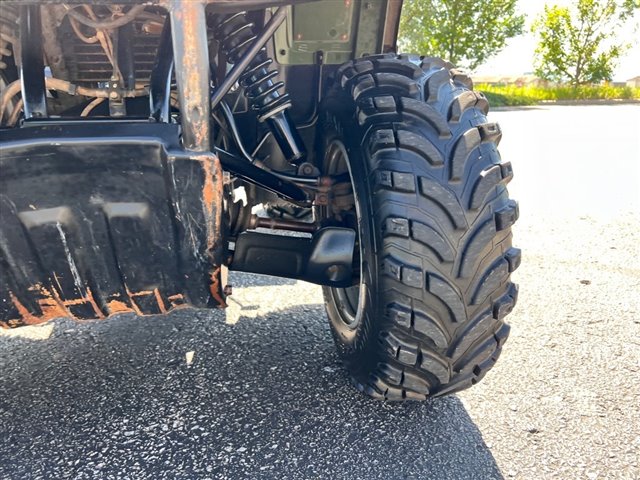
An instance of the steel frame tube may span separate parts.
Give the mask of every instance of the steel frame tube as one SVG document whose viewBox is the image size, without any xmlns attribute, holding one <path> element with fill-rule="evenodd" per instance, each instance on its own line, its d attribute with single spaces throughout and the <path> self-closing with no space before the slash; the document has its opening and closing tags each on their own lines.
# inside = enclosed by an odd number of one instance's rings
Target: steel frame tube
<svg viewBox="0 0 640 480">
<path fill-rule="evenodd" d="M 135 89 L 136 80 L 135 73 L 135 60 L 134 60 L 132 44 L 134 37 L 134 32 L 133 23 L 128 23 L 118 28 L 117 39 L 117 63 L 123 78 L 122 79 L 122 87 L 126 90 L 131 90 Z"/>
<path fill-rule="evenodd" d="M 167 4 L 170 16 L 175 67 L 175 74 L 181 111 L 181 118 L 183 147 L 188 150 L 200 152 L 210 152 L 210 115 L 209 92 L 210 75 L 205 7 L 205 3 L 199 0 L 170 0 Z"/>
<path fill-rule="evenodd" d="M 245 159 L 250 163 L 254 163 L 254 160 L 250 153 L 246 150 L 236 123 L 231 109 L 226 101 L 222 100 L 219 104 L 219 107 L 223 115 L 228 127 L 230 133 L 237 148 Z"/>
<path fill-rule="evenodd" d="M 170 101 L 172 73 L 174 66 L 174 58 L 172 41 L 171 22 L 168 18 L 164 24 L 153 70 L 152 71 L 150 81 L 150 117 L 158 122 L 169 123 L 171 119 L 170 116 L 170 110 L 171 106 Z"/>
<path fill-rule="evenodd" d="M 22 7 L 21 14 L 20 34 L 21 58 L 20 72 L 22 95 L 24 103 L 24 119 L 39 118 L 44 118 L 48 116 L 47 110 L 43 52 L 42 47 L 43 43 L 41 18 L 39 5 L 27 5 Z"/>
<path fill-rule="evenodd" d="M 296 202 L 305 203 L 309 202 L 308 196 L 304 190 L 290 181 L 280 178 L 276 175 L 257 166 L 247 161 L 243 158 L 237 156 L 216 147 L 215 151 L 219 156 L 221 164 L 224 169 L 253 184 L 275 193 L 280 196 Z"/>
</svg>

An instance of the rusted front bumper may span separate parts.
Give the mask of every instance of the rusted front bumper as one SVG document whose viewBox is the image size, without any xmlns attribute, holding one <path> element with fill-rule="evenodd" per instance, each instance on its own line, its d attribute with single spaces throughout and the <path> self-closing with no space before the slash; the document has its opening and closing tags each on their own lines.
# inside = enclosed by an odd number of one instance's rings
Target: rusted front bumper
<svg viewBox="0 0 640 480">
<path fill-rule="evenodd" d="M 222 231 L 222 175 L 218 159 L 214 154 L 184 151 L 180 146 L 178 125 L 111 121 L 78 124 L 36 125 L 1 133 L 0 148 L 0 326 L 11 327 L 44 322 L 54 317 L 67 316 L 79 319 L 103 318 L 116 313 L 161 314 L 183 306 L 224 306 L 222 276 L 224 247 Z"/>
</svg>

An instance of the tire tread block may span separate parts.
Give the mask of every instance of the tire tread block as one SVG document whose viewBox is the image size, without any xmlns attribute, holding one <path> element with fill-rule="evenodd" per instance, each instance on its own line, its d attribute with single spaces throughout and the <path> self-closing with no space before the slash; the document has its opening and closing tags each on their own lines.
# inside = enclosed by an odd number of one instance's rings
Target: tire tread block
<svg viewBox="0 0 640 480">
<path fill-rule="evenodd" d="M 450 245 L 436 229 L 425 224 L 415 221 L 413 221 L 410 228 L 411 238 L 433 250 L 442 262 L 453 262 L 454 258 L 454 251 Z"/>
<path fill-rule="evenodd" d="M 500 258 L 498 261 L 491 265 L 481 278 L 474 291 L 472 298 L 472 304 L 477 305 L 481 303 L 492 293 L 498 289 L 500 285 L 504 284 L 509 275 L 509 263 L 506 258 Z"/>
<path fill-rule="evenodd" d="M 479 260 L 479 256 L 486 246 L 491 244 L 497 232 L 494 219 L 489 219 L 479 226 L 467 242 L 462 252 L 461 260 L 459 270 L 459 277 L 464 278 L 468 278 L 473 272 L 473 268 Z"/>
<path fill-rule="evenodd" d="M 452 224 L 455 229 L 463 228 L 467 226 L 466 216 L 455 194 L 450 190 L 433 179 L 425 177 L 420 177 L 420 191 L 421 195 L 437 204 L 445 214 L 450 219 Z"/>
<path fill-rule="evenodd" d="M 466 314 L 465 307 L 460 296 L 452 286 L 444 279 L 432 274 L 428 275 L 428 290 L 442 301 L 451 313 L 451 318 L 452 322 L 457 323 L 464 321 Z"/>
<path fill-rule="evenodd" d="M 425 137 L 413 132 L 406 130 L 399 130 L 397 133 L 397 144 L 402 149 L 410 151 L 418 155 L 423 158 L 425 162 L 432 166 L 440 166 L 444 165 L 444 160 L 442 155 L 434 145 L 427 139 Z"/>
</svg>

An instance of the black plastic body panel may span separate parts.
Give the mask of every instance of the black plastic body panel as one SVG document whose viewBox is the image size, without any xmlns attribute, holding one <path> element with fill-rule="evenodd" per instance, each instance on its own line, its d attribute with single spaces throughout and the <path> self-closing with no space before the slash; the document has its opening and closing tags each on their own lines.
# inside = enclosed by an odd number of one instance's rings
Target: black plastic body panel
<svg viewBox="0 0 640 480">
<path fill-rule="evenodd" d="M 179 146 L 179 126 L 144 122 L 68 122 L 60 125 L 32 126 L 0 132 L 0 325 L 11 327 L 42 322 L 54 317 L 67 316 L 79 319 L 102 318 L 115 313 L 130 311 L 140 314 L 159 314 L 181 306 L 224 306 L 220 274 L 224 251 L 221 223 L 222 174 L 216 155 L 184 152 Z"/>
<path fill-rule="evenodd" d="M 244 232 L 236 239 L 233 259 L 229 267 L 233 270 L 270 275 L 302 280 L 321 285 L 336 287 L 347 287 L 353 285 L 353 263 L 356 234 L 354 230 L 336 227 L 326 227 L 315 232 L 311 238 L 268 234 L 256 232 Z"/>
</svg>

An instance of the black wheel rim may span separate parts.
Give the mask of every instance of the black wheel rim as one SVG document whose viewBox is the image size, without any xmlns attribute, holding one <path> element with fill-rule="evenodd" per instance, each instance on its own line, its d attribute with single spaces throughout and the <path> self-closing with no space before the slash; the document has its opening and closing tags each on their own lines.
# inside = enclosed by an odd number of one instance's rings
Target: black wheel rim
<svg viewBox="0 0 640 480">
<path fill-rule="evenodd" d="M 342 323 L 350 329 L 356 329 L 361 322 L 367 286 L 363 280 L 363 254 L 360 240 L 361 236 L 361 221 L 360 204 L 354 182 L 347 150 L 343 142 L 336 139 L 328 145 L 325 156 L 326 174 L 331 175 L 338 175 L 348 172 L 354 196 L 355 210 L 343 220 L 349 228 L 354 228 L 357 234 L 356 245 L 356 253 L 359 265 L 359 281 L 357 285 L 345 288 L 331 288 L 330 293 Z"/>
</svg>

